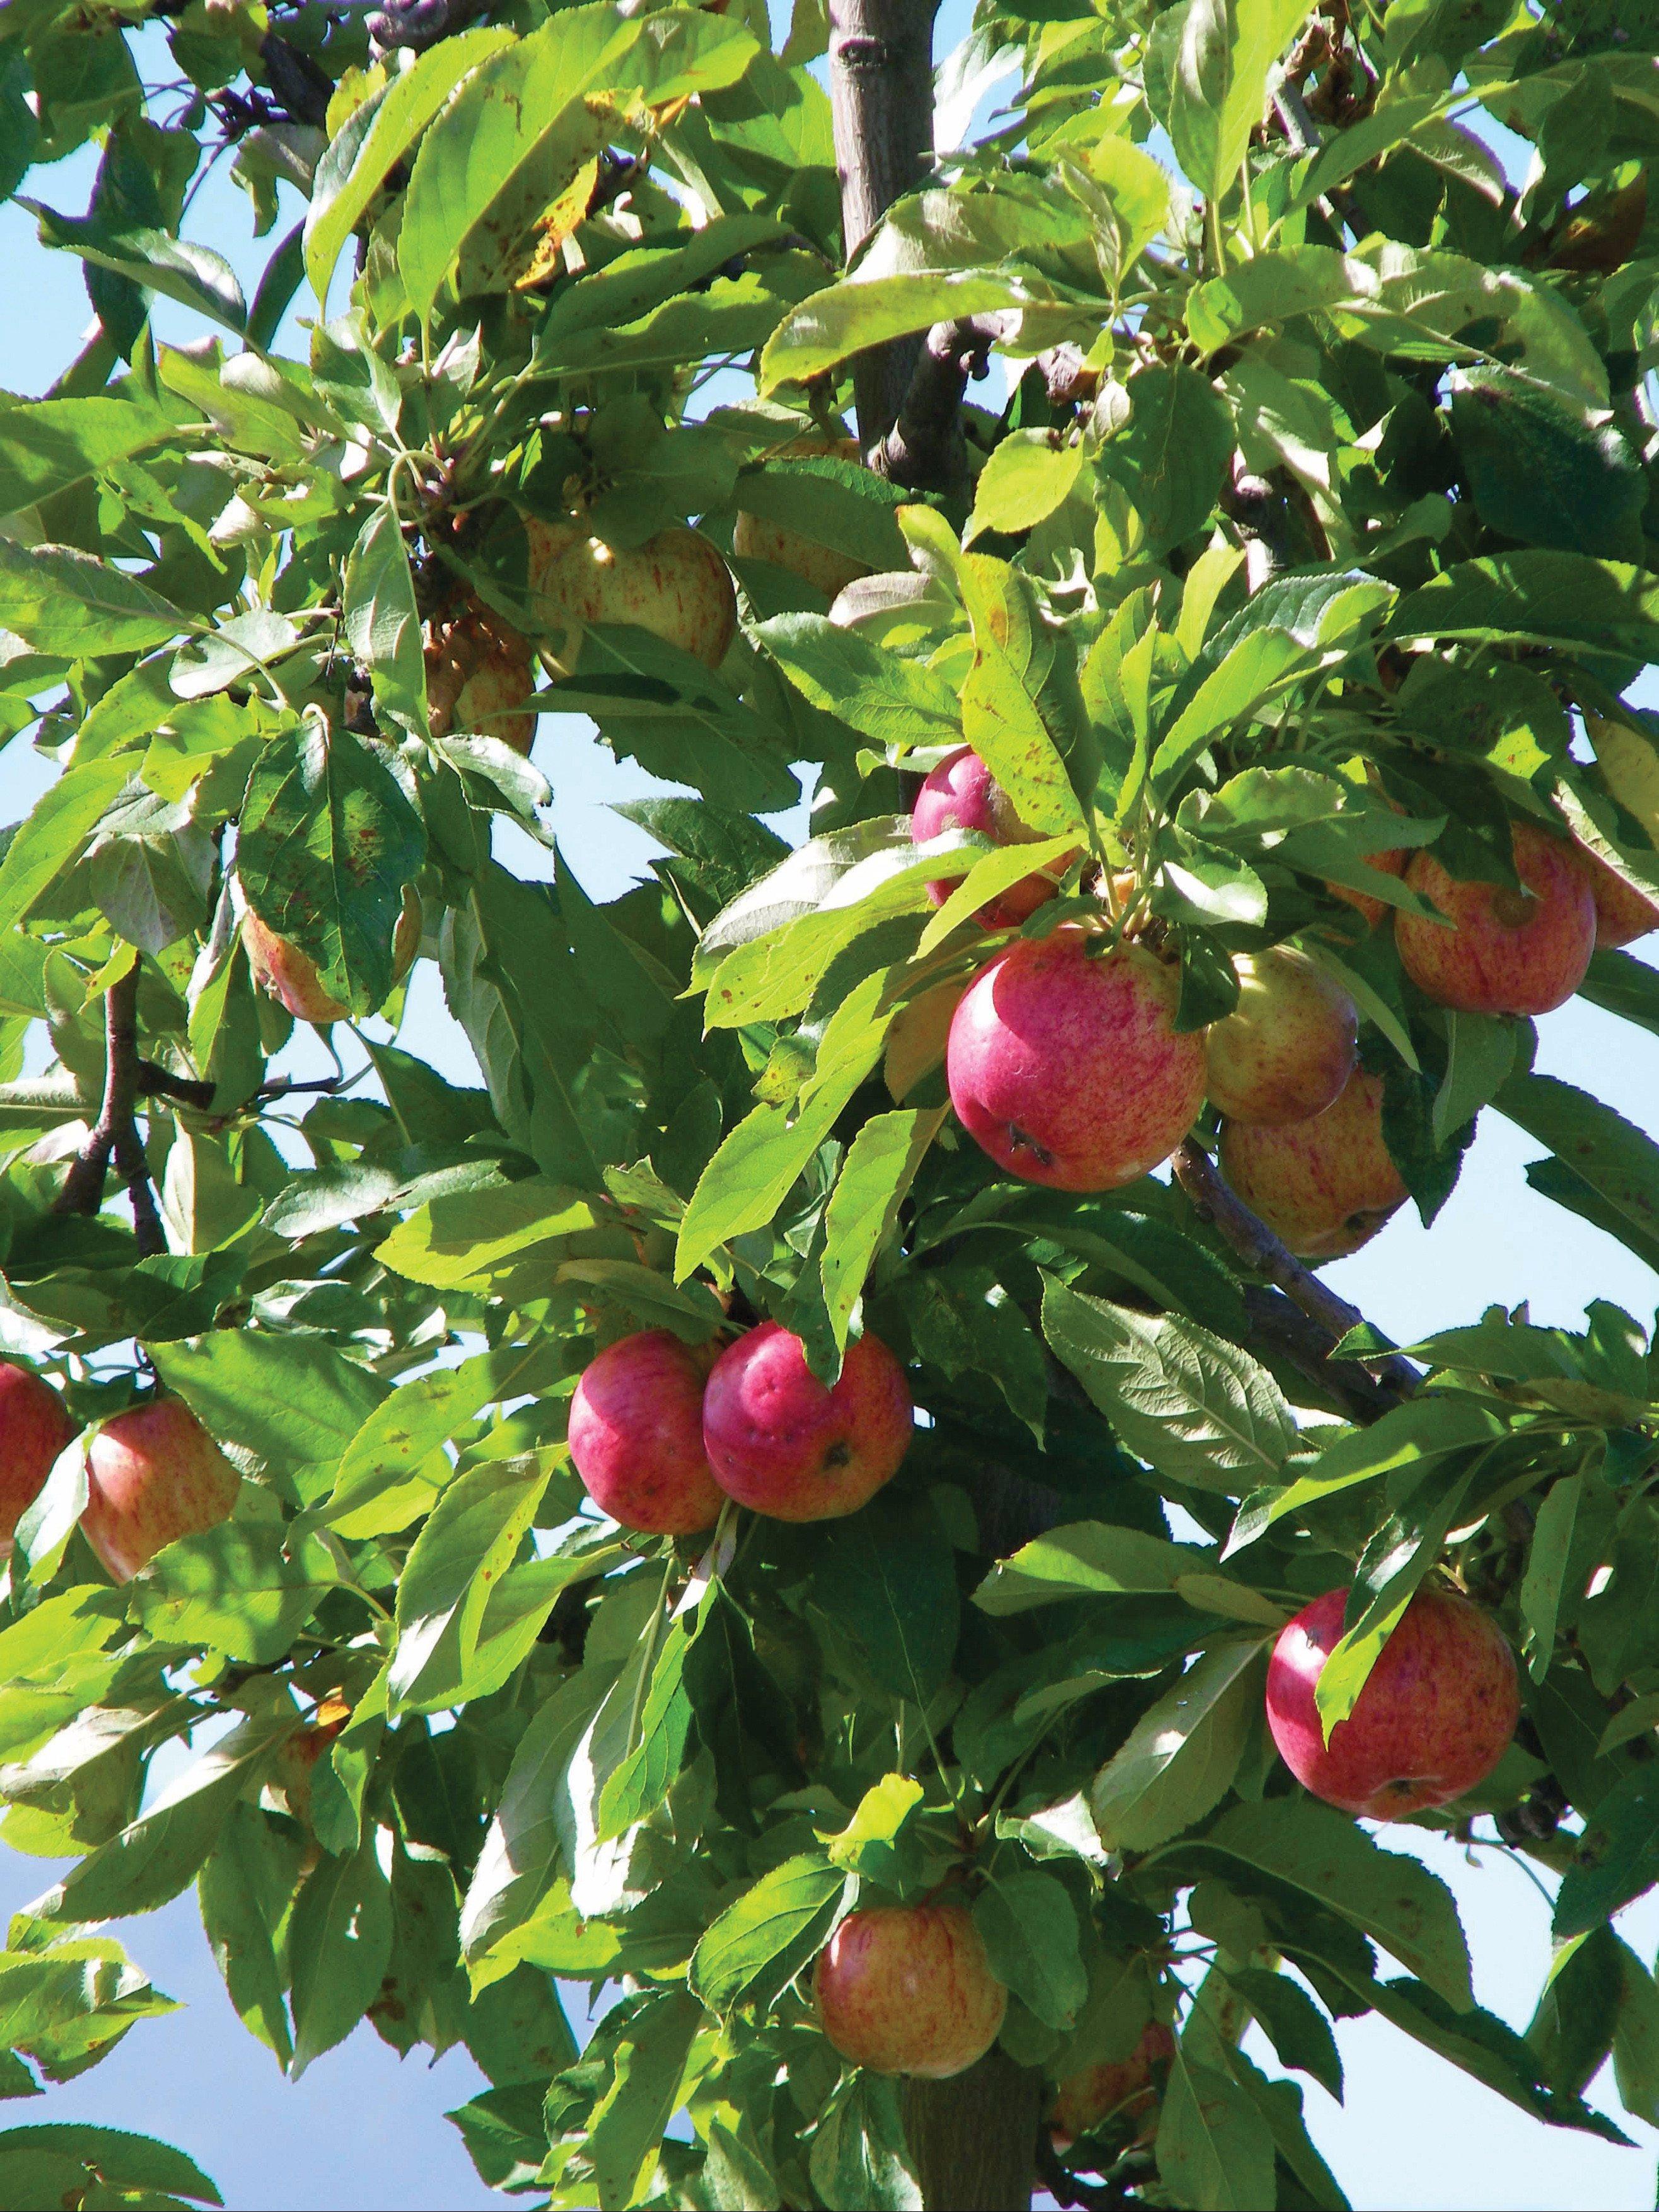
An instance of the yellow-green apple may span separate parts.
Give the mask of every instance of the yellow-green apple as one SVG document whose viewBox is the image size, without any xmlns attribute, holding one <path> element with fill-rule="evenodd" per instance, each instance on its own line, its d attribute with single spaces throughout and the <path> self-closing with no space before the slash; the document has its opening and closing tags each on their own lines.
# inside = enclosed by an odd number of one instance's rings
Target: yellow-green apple
<svg viewBox="0 0 1659 2212">
<path fill-rule="evenodd" d="M 1320 1113 L 1340 1095 L 1357 1064 L 1357 1011 L 1348 993 L 1304 953 L 1290 946 L 1278 945 L 1235 959 L 1240 1000 L 1234 1012 L 1211 1025 L 1206 1036 L 1206 1089 L 1216 1109 L 1234 1121 L 1271 1127 L 1302 1121 Z"/>
<path fill-rule="evenodd" d="M 1364 916 L 1369 927 L 1374 929 L 1389 909 L 1388 902 L 1365 892 L 1327 881 L 1325 887 L 1334 897 L 1355 908 Z M 1363 865 L 1380 872 L 1397 878 L 1405 875 L 1409 855 L 1404 848 L 1394 848 L 1363 856 Z"/>
<path fill-rule="evenodd" d="M 1449 1590 L 1424 1587 L 1414 1596 L 1390 1635 L 1348 1717 L 1338 1723 L 1327 1743 L 1314 1693 L 1327 1657 L 1342 1633 L 1347 1590 L 1332 1589 L 1302 1611 L 1281 1631 L 1271 1657 L 1266 1692 L 1266 1718 L 1278 1750 L 1298 1780 L 1313 1794 L 1351 1814 L 1385 1821 L 1446 1804 L 1478 1785 L 1497 1765 L 1512 1738 L 1521 1710 L 1516 1671 L 1510 1646 L 1490 1616 L 1466 1598 Z"/>
<path fill-rule="evenodd" d="M 1278 1127 L 1229 1121 L 1223 1125 L 1219 1148 L 1221 1170 L 1237 1196 L 1277 1234 L 1294 1255 L 1320 1261 L 1345 1256 L 1368 1243 L 1410 1195 L 1384 1143 L 1381 1126 L 1382 1085 L 1381 1078 L 1357 1068 L 1336 1101 L 1318 1115 Z"/>
<path fill-rule="evenodd" d="M 58 1395 L 39 1374 L 9 1362 L 0 1362 L 0 1561 L 12 1554 L 18 1521 L 43 1489 L 54 1462 L 76 1433 L 76 1426 Z"/>
<path fill-rule="evenodd" d="M 295 944 L 279 934 L 245 905 L 241 922 L 242 937 L 255 983 L 296 1018 L 322 1025 L 346 1018 L 350 1010 L 325 989 L 317 965 Z M 423 926 L 423 911 L 418 896 L 412 884 L 406 885 L 393 942 L 393 986 L 406 975 L 418 953 Z"/>
<path fill-rule="evenodd" d="M 828 1387 L 810 1370 L 801 1340 L 774 1321 L 748 1330 L 721 1354 L 708 1378 L 702 1409 L 703 1437 L 709 1462 L 722 1489 L 741 1504 L 772 1518 L 800 1522 L 840 1517 L 858 1509 L 897 1472 L 913 1433 L 913 1404 L 902 1367 L 888 1347 L 869 1333 L 848 1346 L 839 1381 Z"/>
<path fill-rule="evenodd" d="M 870 573 L 867 564 L 776 522 L 740 508 L 733 523 L 733 551 L 739 556 L 764 561 L 793 574 L 833 600 L 851 582 Z M 773 458 L 823 456 L 863 465 L 857 440 L 807 436 L 790 441 Z"/>
<path fill-rule="evenodd" d="M 1041 835 L 1021 822 L 1007 794 L 977 752 L 966 744 L 951 752 L 928 774 L 917 797 L 911 819 L 912 839 L 919 846 L 954 829 L 978 832 L 999 846 L 1041 842 Z M 987 927 L 1016 927 L 1056 895 L 1057 884 L 1048 874 L 1034 872 L 1017 881 L 979 911 L 975 918 Z M 942 904 L 962 879 L 960 875 L 928 883 L 928 896 L 936 906 Z"/>
<path fill-rule="evenodd" d="M 206 1530 L 227 1519 L 235 1504 L 240 1484 L 239 1474 L 182 1401 L 162 1397 L 113 1418 L 95 1431 L 88 1449 L 88 1498 L 80 1524 L 92 1548 L 114 1581 L 124 1583 L 166 1547 L 184 1535 Z"/>
<path fill-rule="evenodd" d="M 567 1431 L 572 1459 L 590 1495 L 608 1516 L 637 1532 L 663 1534 L 688 1534 L 712 1526 L 724 1501 L 703 1443 L 703 1400 L 715 1347 L 692 1347 L 666 1329 L 653 1329 L 630 1335 L 600 1352 L 581 1376 L 572 1400 Z"/>
<path fill-rule="evenodd" d="M 1595 944 L 1595 908 L 1589 878 L 1569 841 L 1550 836 L 1528 821 L 1512 824 L 1512 853 L 1521 889 L 1454 878 L 1428 850 L 1418 851 L 1406 872 L 1406 884 L 1441 909 L 1453 927 L 1400 911 L 1395 915 L 1395 939 L 1403 967 L 1427 997 L 1456 1011 L 1502 1015 L 1538 1015 L 1559 1006 L 1577 990 Z"/>
<path fill-rule="evenodd" d="M 815 1963 L 813 1982 L 815 2005 L 825 2034 L 845 2059 L 879 2073 L 937 2079 L 961 2073 L 984 2056 L 997 2038 L 1006 2010 L 1008 1990 L 992 1972 L 983 1940 L 966 1908 L 947 1902 L 919 1906 L 879 1906 L 853 1912 L 841 1922 Z"/>
<path fill-rule="evenodd" d="M 548 525 L 531 517 L 528 520 L 529 601 L 539 625 L 549 633 L 592 623 L 632 624 L 651 633 L 714 668 L 721 664 L 736 633 L 736 601 L 730 574 L 717 548 L 701 532 L 678 526 L 662 530 L 636 549 L 615 549 L 570 526 Z"/>
<path fill-rule="evenodd" d="M 536 714 L 525 708 L 534 689 L 533 655 L 528 643 L 480 602 L 469 597 L 458 610 L 429 624 L 424 656 L 430 727 L 436 738 L 453 732 L 495 738 L 528 757 L 535 735 Z"/>
<path fill-rule="evenodd" d="M 1075 1191 L 1101 1191 L 1131 1182 L 1168 1158 L 1199 1113 L 1205 1087 L 1203 1033 L 1177 1031 L 1174 1024 L 1180 988 L 1176 970 L 1139 944 L 1106 949 L 1106 939 L 1067 924 L 1044 938 L 1016 940 L 980 971 L 964 994 L 953 1018 L 947 1049 L 947 1077 L 952 1103 L 964 1127 L 1002 1168 L 1028 1181 Z"/>
<path fill-rule="evenodd" d="M 1162 2021 L 1154 2021 L 1147 2024 L 1133 2051 L 1125 2058 L 1086 2067 L 1059 2082 L 1048 2120 L 1056 2148 L 1064 2151 L 1073 2141 L 1115 2115 L 1127 2121 L 1142 2121 L 1156 2111 L 1157 2085 L 1174 2055 L 1176 2045 L 1171 2030 Z"/>
</svg>

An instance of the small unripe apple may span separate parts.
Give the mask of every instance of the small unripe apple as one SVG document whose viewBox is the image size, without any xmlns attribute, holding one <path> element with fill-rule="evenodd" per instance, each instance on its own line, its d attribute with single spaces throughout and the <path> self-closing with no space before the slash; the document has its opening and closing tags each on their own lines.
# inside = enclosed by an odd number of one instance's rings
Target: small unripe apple
<svg viewBox="0 0 1659 2212">
<path fill-rule="evenodd" d="M 1453 878 L 1429 851 L 1418 851 L 1407 871 L 1406 883 L 1446 914 L 1453 928 L 1400 911 L 1395 916 L 1395 939 L 1403 968 L 1429 999 L 1456 1011 L 1500 1015 L 1538 1015 L 1558 1007 L 1578 989 L 1595 945 L 1595 908 L 1589 878 L 1568 841 L 1550 836 L 1531 823 L 1517 821 L 1512 826 L 1512 853 L 1522 889 Z"/>
<path fill-rule="evenodd" d="M 1206 1041 L 1206 1088 L 1217 1110 L 1238 1121 L 1272 1127 L 1302 1121 L 1320 1113 L 1340 1095 L 1357 1064 L 1357 1012 L 1351 995 L 1303 952 L 1281 945 L 1235 960 L 1240 996 L 1236 1009 L 1209 1028 Z"/>
<path fill-rule="evenodd" d="M 944 1903 L 918 1906 L 881 1906 L 853 1912 L 842 1921 L 814 1964 L 814 1999 L 824 2033 L 844 2058 L 879 2073 L 938 2079 L 961 2073 L 986 2054 L 997 2039 L 1006 2011 L 1008 1990 L 992 1972 L 983 1940 L 968 1911 L 959 1904 Z"/>
<path fill-rule="evenodd" d="M 1589 880 L 1595 915 L 1595 945 L 1597 950 L 1619 949 L 1659 928 L 1659 904 L 1631 884 L 1587 845 L 1580 842 L 1576 849 Z"/>
<path fill-rule="evenodd" d="M 230 1516 L 239 1490 L 241 1476 L 186 1405 L 178 1399 L 161 1398 L 102 1423 L 94 1433 L 88 1449 L 88 1500 L 81 1517 L 82 1530 L 113 1580 L 124 1583 L 176 1539 L 215 1527 Z"/>
<path fill-rule="evenodd" d="M 768 562 L 796 575 L 833 601 L 848 584 L 871 573 L 867 564 L 781 525 L 740 508 L 734 522 L 732 547 L 735 555 Z M 863 465 L 857 440 L 807 436 L 791 441 L 774 458 L 824 456 Z"/>
<path fill-rule="evenodd" d="M 1175 2039 L 1168 2025 L 1155 2020 L 1147 2024 L 1134 2051 L 1125 2059 L 1094 2064 L 1067 2077 L 1058 2086 L 1048 2121 L 1056 2148 L 1063 2152 L 1077 2137 L 1090 2131 L 1108 2118 L 1118 2114 L 1128 2121 L 1143 2121 L 1157 2109 L 1156 2083 L 1175 2053 Z"/>
<path fill-rule="evenodd" d="M 1042 842 L 1041 835 L 1021 822 L 1007 794 L 978 753 L 966 744 L 951 752 L 929 773 L 915 801 L 911 821 L 912 841 L 919 846 L 954 829 L 978 832 L 1000 846 Z M 1036 872 L 1015 882 L 979 911 L 975 918 L 987 927 L 1016 927 L 1056 895 L 1058 885 L 1049 875 Z M 959 876 L 929 882 L 926 889 L 932 904 L 942 906 L 963 878 Z"/>
<path fill-rule="evenodd" d="M 1078 1192 L 1101 1191 L 1131 1182 L 1169 1157 L 1193 1123 L 1205 1091 L 1203 1033 L 1177 1033 L 1178 973 L 1144 947 L 1127 944 L 1091 957 L 1095 937 L 1068 924 L 1043 939 L 1016 940 L 980 971 L 964 994 L 953 1018 L 947 1051 L 947 1077 L 953 1105 L 964 1127 L 1002 1168 L 1028 1181 Z"/>
<path fill-rule="evenodd" d="M 1387 901 L 1327 880 L 1325 886 L 1333 896 L 1355 908 L 1364 916 L 1369 927 L 1374 929 L 1390 908 Z M 1363 857 L 1364 866 L 1396 878 L 1405 875 L 1409 855 L 1404 848 L 1392 848 Z"/>
<path fill-rule="evenodd" d="M 430 727 L 435 738 L 454 732 L 495 738 L 528 757 L 534 738 L 537 715 L 525 708 L 534 690 L 533 655 L 528 643 L 476 599 L 468 599 L 459 613 L 430 625 L 424 655 Z"/>
<path fill-rule="evenodd" d="M 717 546 L 699 532 L 679 526 L 662 530 L 637 548 L 618 550 L 569 526 L 546 525 L 532 517 L 524 523 L 529 546 L 529 599 L 540 627 L 552 632 L 579 623 L 631 624 L 645 629 L 714 668 L 724 659 L 736 630 L 736 599 L 729 571 Z"/>
<path fill-rule="evenodd" d="M 1270 1662 L 1266 1693 L 1267 1722 L 1279 1753 L 1309 1792 L 1351 1814 L 1385 1821 L 1446 1804 L 1477 1786 L 1494 1770 L 1510 1743 L 1521 1712 L 1517 1676 L 1511 1649 L 1489 1615 L 1461 1595 L 1425 1586 L 1416 1594 L 1392 1632 L 1348 1717 L 1338 1723 L 1326 1743 L 1314 1690 L 1327 1655 L 1341 1637 L 1347 1589 L 1330 1590 L 1298 1613 L 1279 1633 Z"/>
<path fill-rule="evenodd" d="M 346 1018 L 350 1010 L 325 989 L 316 964 L 297 945 L 272 929 L 246 905 L 241 916 L 241 933 L 254 982 L 296 1018 L 322 1025 Z M 413 884 L 405 886 L 402 906 L 393 939 L 393 987 L 407 974 L 418 952 L 424 923 L 421 902 Z"/>
<path fill-rule="evenodd" d="M 59 1396 L 38 1373 L 9 1362 L 0 1362 L 0 1562 L 11 1556 L 18 1521 L 42 1491 L 55 1461 L 78 1431 Z"/>
<path fill-rule="evenodd" d="M 716 1521 L 724 1499 L 703 1443 L 703 1400 L 714 1348 L 693 1348 L 668 1330 L 653 1329 L 630 1335 L 600 1352 L 580 1377 L 571 1402 L 568 1434 L 572 1459 L 589 1493 L 606 1513 L 625 1526 L 643 1533 L 683 1535 L 707 1528 Z"/>
<path fill-rule="evenodd" d="M 1384 1143 L 1381 1125 L 1383 1087 L 1381 1078 L 1357 1068 L 1337 1100 L 1317 1116 L 1276 1127 L 1227 1121 L 1222 1132 L 1218 1155 L 1223 1174 L 1238 1198 L 1299 1257 L 1320 1261 L 1345 1256 L 1369 1241 L 1410 1195 Z"/>
<path fill-rule="evenodd" d="M 703 1436 L 709 1462 L 722 1489 L 741 1504 L 772 1518 L 802 1522 L 840 1517 L 857 1510 L 896 1473 L 913 1434 L 913 1403 L 902 1367 L 887 1346 L 869 1333 L 847 1347 L 840 1376 L 830 1388 L 811 1372 L 801 1340 L 772 1321 L 750 1329 L 723 1352 L 710 1375 L 703 1402 Z"/>
</svg>

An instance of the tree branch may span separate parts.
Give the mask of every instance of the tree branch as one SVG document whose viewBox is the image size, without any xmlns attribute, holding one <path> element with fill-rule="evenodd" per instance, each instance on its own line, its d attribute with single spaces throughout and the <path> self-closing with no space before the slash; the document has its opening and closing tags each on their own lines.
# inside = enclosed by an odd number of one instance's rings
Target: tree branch
<svg viewBox="0 0 1659 2212">
<path fill-rule="evenodd" d="M 933 151 L 932 31 L 936 0 L 830 0 L 829 76 L 846 258 L 849 264 L 895 199 L 917 187 L 927 172 Z M 909 338 L 871 349 L 854 359 L 853 372 L 859 439 L 864 452 L 878 467 L 887 436 L 900 416 L 918 350 L 918 341 Z"/>
<path fill-rule="evenodd" d="M 966 451 L 959 414 L 967 380 L 985 375 L 990 348 L 1000 331 L 995 315 L 935 324 L 927 334 L 916 359 L 896 421 L 872 463 L 893 481 L 916 489 L 947 491 L 958 488 L 966 478 Z"/>
<path fill-rule="evenodd" d="M 136 1114 L 140 1086 L 137 1012 L 139 972 L 136 963 L 110 986 L 106 994 L 107 1073 L 104 1096 L 99 1115 L 71 1169 L 54 1209 L 58 1213 L 92 1216 L 101 1210 L 111 1159 L 128 1187 L 134 1219 L 135 1237 L 141 1258 L 162 1254 L 167 1249 Z"/>
</svg>

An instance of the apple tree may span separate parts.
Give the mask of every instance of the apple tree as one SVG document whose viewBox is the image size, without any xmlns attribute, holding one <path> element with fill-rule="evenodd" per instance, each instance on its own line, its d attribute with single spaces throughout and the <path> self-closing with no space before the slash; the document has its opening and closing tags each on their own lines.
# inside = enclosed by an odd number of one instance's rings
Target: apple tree
<svg viewBox="0 0 1659 2212">
<path fill-rule="evenodd" d="M 1600 1302 L 1580 1332 L 1533 1324 L 1516 1281 L 1461 1328 L 1394 1346 L 1318 1275 L 1410 1203 L 1432 1219 L 1488 1115 L 1534 1141 L 1534 1188 L 1659 1267 L 1659 1149 L 1588 1091 L 1534 1070 L 1535 1024 L 1572 995 L 1659 1031 L 1659 980 L 1628 945 L 1659 922 L 1659 732 L 1623 696 L 1658 651 L 1657 28 L 1622 0 L 984 0 L 936 91 L 927 0 L 800 0 L 780 43 L 762 7 L 513 0 L 13 0 L 0 16 L 0 170 L 50 246 L 83 262 L 91 332 L 46 397 L 0 406 L 0 716 L 58 771 L 0 857 L 1 1838 L 68 1867 L 13 1923 L 0 1962 L 0 2094 L 22 2101 L 88 2066 L 168 2002 L 108 1927 L 194 1889 L 233 2007 L 295 2077 L 367 2020 L 399 2052 L 466 2045 L 489 2085 L 453 2118 L 486 2182 L 556 2206 L 665 2207 L 1341 2206 L 1304 2122 L 1302 2077 L 1341 2094 L 1333 2021 L 1372 2013 L 1544 2124 L 1625 2140 L 1584 2094 L 1608 2057 L 1628 2112 L 1659 2123 L 1659 1988 L 1613 1920 L 1659 1877 L 1659 1370 L 1641 1321 Z M 1379 1821 L 1522 1855 L 1553 1891 L 1557 1953 L 1524 2035 L 1479 2007 L 1452 1895 Z M 17 2208 L 216 2202 L 186 2148 L 26 2116 L 0 2131 L 0 2197 Z M 658 793 L 624 809 L 656 844 L 648 881 L 596 904 L 568 861 L 547 714 L 585 716 Z M 191 222 L 195 191 L 222 159 L 245 188 L 265 270 L 250 294 Z M 437 980 L 480 1079 L 447 1080 L 403 1012 Z M 64 212 L 53 165 L 94 149 L 85 213 Z"/>
</svg>

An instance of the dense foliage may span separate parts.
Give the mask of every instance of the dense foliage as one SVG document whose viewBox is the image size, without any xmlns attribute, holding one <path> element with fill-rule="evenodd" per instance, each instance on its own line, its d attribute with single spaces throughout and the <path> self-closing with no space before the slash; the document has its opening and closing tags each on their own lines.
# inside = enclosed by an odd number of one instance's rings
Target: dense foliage
<svg viewBox="0 0 1659 2212">
<path fill-rule="evenodd" d="M 993 951 L 1083 918 L 1178 971 L 1181 1034 L 1230 1012 L 1240 958 L 1290 938 L 1356 1003 L 1388 1155 L 1427 1220 L 1489 1111 L 1545 1147 L 1533 1184 L 1659 1267 L 1659 1148 L 1588 1092 L 1534 1072 L 1529 1019 L 1436 1002 L 1348 891 L 1433 925 L 1423 890 L 1369 861 L 1427 848 L 1451 876 L 1515 896 L 1514 824 L 1574 836 L 1627 890 L 1659 892 L 1659 744 L 1620 696 L 1659 649 L 1652 370 L 1659 365 L 1659 68 L 1646 11 L 1601 0 L 1405 0 L 1309 11 L 1297 0 L 983 0 L 964 66 L 1014 52 L 1013 104 L 845 261 L 820 11 L 802 0 L 781 54 L 759 6 L 394 8 L 14 0 L 0 18 L 0 167 L 7 190 L 51 197 L 52 166 L 94 140 L 98 179 L 83 217 L 38 208 L 43 240 L 82 258 L 97 330 L 46 398 L 0 407 L 0 714 L 62 769 L 0 860 L 0 1349 L 52 1380 L 77 1431 L 20 1524 L 0 1629 L 0 1839 L 76 1865 L 14 1923 L 0 1965 L 0 2095 L 82 2069 L 166 2001 L 100 1925 L 196 1888 L 234 2005 L 295 2075 L 368 2018 L 399 2051 L 466 2043 L 493 2086 L 454 2118 L 486 2180 L 570 2206 L 912 2206 L 930 2092 L 844 2063 L 817 2024 L 807 1970 L 855 1905 L 959 1899 L 1010 1996 L 990 2087 L 1062 2201 L 1208 2208 L 1343 2203 L 1302 2125 L 1301 2092 L 1240 2049 L 1253 2019 L 1287 2069 L 1340 2090 L 1330 2019 L 1373 2011 L 1541 2120 L 1619 2139 L 1583 2094 L 1610 2051 L 1628 2110 L 1659 2123 L 1659 1989 L 1610 1918 L 1656 1879 L 1659 1382 L 1642 1326 L 1601 1304 L 1579 1334 L 1532 1325 L 1516 1284 L 1466 1328 L 1400 1349 L 1342 1316 L 1225 1192 L 1152 1176 L 1082 1195 L 1001 1171 L 952 1116 L 942 1069 L 949 1017 Z M 1353 1585 L 1319 1705 L 1339 1723 L 1424 1578 L 1486 1606 L 1521 1655 L 1525 1717 L 1496 1772 L 1419 1825 L 1495 1839 L 1558 1878 L 1556 1966 L 1524 2039 L 1472 2003 L 1467 1946 L 1444 1886 L 1292 1780 L 1262 1717 L 1267 1647 L 1308 1599 Z M 648 1327 L 710 1349 L 764 1318 L 794 1331 L 826 1381 L 866 1332 L 898 1354 L 921 1419 L 900 1474 L 857 1512 L 806 1525 L 728 1510 L 712 1540 L 635 1535 L 585 1505 L 564 1437 L 571 1391 L 599 1348 Z M 81 1525 L 97 1429 L 162 1395 L 190 1409 L 242 1475 L 234 1510 L 115 1581 Z M 646 884 L 596 907 L 564 863 L 529 715 L 586 714 L 613 750 L 687 791 L 628 808 L 663 850 Z M 945 465 L 906 486 L 847 447 L 856 359 L 941 325 L 1008 362 L 1008 405 L 948 411 Z M 184 2154 L 113 2130 L 22 2125 L 0 2135 L 0 2199 L 20 2207 L 212 2200 Z M 270 238 L 285 185 L 309 200 L 248 301 L 221 256 L 180 236 L 203 165 L 227 148 Z M 1039 842 L 911 837 L 917 779 L 966 740 Z M 414 909 L 484 1083 L 457 1089 L 394 1042 Z M 1058 2081 L 1154 2050 L 1153 2083 L 1075 2135 L 1037 2124 Z M 368 1079 L 300 1096 L 273 1072 L 304 993 Z M 1601 1007 L 1659 1031 L 1659 981 L 1637 957 L 1599 949 L 1581 986 Z M 491 852 L 497 817 L 554 848 L 551 883 L 521 881 Z M 578 2052 L 554 1980 L 622 1989 Z M 302 287 L 338 306 L 299 359 L 271 348 Z M 189 349 L 156 343 L 154 299 L 197 308 L 224 335 Z M 1009 930 L 975 918 L 1036 866 L 1058 890 Z M 793 852 L 759 818 L 792 805 L 810 783 L 813 837 Z M 176 1780 L 146 1796 L 151 1759 L 194 1737 Z"/>
</svg>

